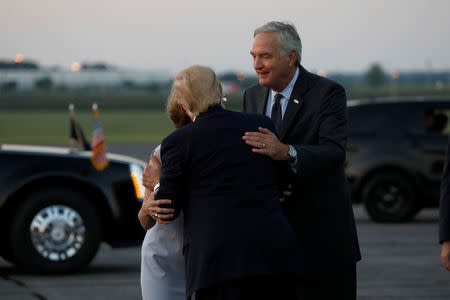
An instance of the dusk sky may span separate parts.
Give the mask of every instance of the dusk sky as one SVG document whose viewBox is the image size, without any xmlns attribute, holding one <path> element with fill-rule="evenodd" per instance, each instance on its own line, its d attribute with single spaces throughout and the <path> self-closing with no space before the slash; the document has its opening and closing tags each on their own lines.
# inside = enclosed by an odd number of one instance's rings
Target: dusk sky
<svg viewBox="0 0 450 300">
<path fill-rule="evenodd" d="M 125 68 L 152 69 L 161 69 L 175 72 L 191 64 L 205 64 L 220 72 L 230 70 L 252 72 L 251 48 L 254 28 L 272 20 L 288 20 L 295 24 L 300 34 L 303 45 L 302 65 L 313 70 L 353 72 L 364 72 L 372 62 L 379 61 L 386 70 L 450 70 L 450 0 L 323 0 L 311 1 L 263 0 L 257 1 L 235 0 L 218 1 L 210 0 L 173 0 L 169 1 L 139 0 L 120 1 L 116 0 L 0 0 L 0 59 L 13 59 L 17 53 L 23 54 L 24 58 L 35 60 L 43 66 L 58 65 L 67 69 L 72 62 L 103 62 Z"/>
</svg>

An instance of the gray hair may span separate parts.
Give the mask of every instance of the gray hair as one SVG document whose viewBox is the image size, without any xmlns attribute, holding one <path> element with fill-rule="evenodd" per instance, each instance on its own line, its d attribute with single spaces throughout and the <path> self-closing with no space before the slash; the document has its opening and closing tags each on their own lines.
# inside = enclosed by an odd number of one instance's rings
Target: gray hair
<svg viewBox="0 0 450 300">
<path fill-rule="evenodd" d="M 293 24 L 286 22 L 272 21 L 262 26 L 257 28 L 254 32 L 254 38 L 258 33 L 265 32 L 277 33 L 280 43 L 280 49 L 281 55 L 287 55 L 290 51 L 295 50 L 297 54 L 297 57 L 295 63 L 296 66 L 300 66 L 302 50 L 302 46 L 300 38 L 295 26 Z"/>
</svg>

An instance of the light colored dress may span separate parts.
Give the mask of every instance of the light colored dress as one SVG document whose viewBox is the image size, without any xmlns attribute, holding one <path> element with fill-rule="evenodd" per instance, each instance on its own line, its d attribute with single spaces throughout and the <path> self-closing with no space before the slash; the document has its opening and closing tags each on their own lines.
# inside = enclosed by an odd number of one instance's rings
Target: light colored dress
<svg viewBox="0 0 450 300">
<path fill-rule="evenodd" d="M 152 228 L 147 231 L 141 249 L 141 288 L 143 300 L 186 300 L 185 289 L 185 273 L 184 258 L 182 254 L 183 236 L 183 215 L 181 212 L 178 217 L 169 224 L 161 224 L 157 222 Z M 155 150 L 159 155 L 160 146 Z"/>
</svg>

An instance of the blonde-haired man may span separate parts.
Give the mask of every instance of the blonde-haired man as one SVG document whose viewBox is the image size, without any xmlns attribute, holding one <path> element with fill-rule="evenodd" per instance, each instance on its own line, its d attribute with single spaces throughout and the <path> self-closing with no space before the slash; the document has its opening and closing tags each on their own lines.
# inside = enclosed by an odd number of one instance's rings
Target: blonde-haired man
<svg viewBox="0 0 450 300">
<path fill-rule="evenodd" d="M 171 221 L 163 214 L 174 212 L 175 218 L 182 209 L 184 213 L 184 244 L 183 249 L 186 271 L 186 293 L 189 298 L 195 293 L 195 300 L 227 299 L 232 300 L 256 299 L 261 300 L 285 299 L 296 299 L 296 280 L 300 273 L 299 244 L 282 210 L 280 202 L 280 189 L 277 163 L 267 157 L 252 152 L 250 147 L 243 142 L 241 138 L 245 131 L 254 131 L 261 127 L 275 130 L 270 119 L 264 116 L 245 114 L 226 110 L 221 106 L 222 90 L 213 71 L 206 67 L 194 66 L 180 72 L 176 77 L 169 102 L 174 101 L 194 122 L 178 129 L 163 140 L 161 147 L 162 173 L 155 203 L 153 216 L 160 222 Z M 159 201 L 172 200 L 171 208 L 158 207 Z"/>
</svg>

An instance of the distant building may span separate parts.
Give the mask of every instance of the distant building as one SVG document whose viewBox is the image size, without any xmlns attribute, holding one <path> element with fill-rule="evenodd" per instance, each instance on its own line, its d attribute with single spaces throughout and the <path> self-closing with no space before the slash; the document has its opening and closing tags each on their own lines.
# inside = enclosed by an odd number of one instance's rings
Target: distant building
<svg viewBox="0 0 450 300">
<path fill-rule="evenodd" d="M 48 78 L 52 81 L 54 88 L 62 87 L 70 89 L 99 88 L 111 88 L 123 86 L 123 82 L 132 82 L 137 85 L 147 85 L 150 83 L 158 83 L 163 84 L 171 80 L 171 74 L 167 71 L 156 70 L 152 71 L 147 71 L 127 69 L 115 69 L 101 68 L 98 66 L 90 66 L 87 68 L 81 69 L 78 71 L 73 71 L 55 68 L 47 69 L 40 68 L 34 69 L 18 69 L 0 68 L 0 86 L 14 81 L 16 85 L 16 90 L 21 91 L 32 90 L 35 82 L 43 78 Z"/>
<path fill-rule="evenodd" d="M 14 61 L 8 61 L 0 60 L 0 71 L 3 70 L 38 70 L 40 66 L 36 63 L 31 61 L 25 61 L 18 63 Z"/>
</svg>

